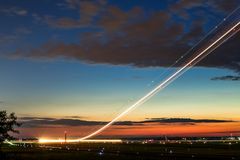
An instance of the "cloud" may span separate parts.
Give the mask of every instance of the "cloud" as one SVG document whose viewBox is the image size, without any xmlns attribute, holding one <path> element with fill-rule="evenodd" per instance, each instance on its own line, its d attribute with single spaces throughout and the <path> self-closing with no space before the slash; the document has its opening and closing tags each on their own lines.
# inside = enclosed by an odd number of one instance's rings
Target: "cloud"
<svg viewBox="0 0 240 160">
<path fill-rule="evenodd" d="M 139 7 L 134 7 L 131 9 L 127 11 L 124 11 L 120 9 L 117 7 L 113 6 L 109 6 L 104 12 L 101 17 L 98 23 L 98 25 L 104 29 L 104 30 L 109 32 L 116 31 L 122 28 L 126 25 L 132 20 L 134 20 L 136 21 L 140 19 L 143 14 L 143 12 L 141 8 Z"/>
<path fill-rule="evenodd" d="M 222 12 L 229 13 L 238 6 L 240 1 L 238 0 L 227 0 L 229 1 L 223 0 L 212 1 L 202 0 L 193 0 L 195 1 L 187 0 L 179 0 L 169 6 L 169 10 L 181 18 L 185 19 L 190 19 L 191 15 L 192 17 L 192 12 L 189 12 L 189 11 L 194 9 L 199 16 L 201 16 L 201 12 L 205 9 L 209 10 L 209 12 L 213 12 L 213 13 L 217 12 L 221 13 Z"/>
<path fill-rule="evenodd" d="M 81 119 L 86 117 L 76 116 L 65 116 L 65 118 L 74 119 Z"/>
<path fill-rule="evenodd" d="M 239 6 L 239 0 L 227 0 L 229 1 L 223 0 L 219 0 L 215 1 L 208 1 L 209 4 L 215 6 L 216 8 L 221 10 L 227 12 L 231 11 L 238 6 Z"/>
<path fill-rule="evenodd" d="M 17 40 L 18 37 L 17 36 L 13 34 L 11 35 L 12 34 L 7 35 L 3 34 L 0 34 L 0 43 L 3 44 L 7 44 L 16 40 Z"/>
<path fill-rule="evenodd" d="M 58 125 L 65 126 L 85 126 L 98 125 L 102 124 L 102 122 L 94 121 L 88 121 L 77 119 L 69 119 L 65 118 L 61 119 L 54 118 L 36 117 L 22 117 L 24 118 L 20 118 L 20 120 L 23 124 L 23 127 L 38 127 L 55 126 L 60 126 Z"/>
<path fill-rule="evenodd" d="M 146 120 L 142 122 L 147 123 L 219 123 L 230 122 L 234 122 L 231 120 L 227 120 L 211 119 L 199 119 L 183 118 L 149 118 L 151 119 L 146 119 Z"/>
<path fill-rule="evenodd" d="M 231 81 L 240 81 L 240 76 L 238 76 L 226 75 L 228 76 L 224 76 L 211 78 L 211 80 L 218 80 Z"/>
<path fill-rule="evenodd" d="M 28 13 L 29 12 L 25 9 L 17 7 L 11 7 L 9 8 L 1 8 L 0 11 L 1 12 L 8 15 L 13 16 L 13 15 L 22 16 L 26 16 Z"/>
<path fill-rule="evenodd" d="M 188 19 L 190 16 L 188 12 L 187 11 L 188 9 L 192 9 L 197 7 L 206 6 L 206 3 L 202 0 L 197 0 L 193 1 L 187 0 L 180 0 L 175 3 L 171 5 L 170 4 L 169 10 L 170 10 L 175 14 L 179 16 L 184 19 Z"/>
<path fill-rule="evenodd" d="M 17 50 L 10 56 L 19 57 L 24 57 L 34 59 L 53 59 L 57 58 L 76 59 L 88 63 L 97 63 L 117 65 L 130 65 L 140 67 L 159 67 L 157 66 L 167 67 L 171 65 L 191 47 L 188 43 L 195 43 L 203 33 L 202 25 L 197 22 L 191 25 L 195 26 L 187 33 L 183 33 L 182 24 L 173 24 L 168 27 L 163 24 L 162 27 L 160 19 L 154 19 L 158 22 L 155 25 L 159 27 L 151 26 L 151 19 L 147 22 L 126 28 L 125 33 L 128 35 L 124 37 L 113 36 L 103 45 L 99 37 L 97 37 L 97 33 L 91 33 L 82 38 L 82 44 L 68 44 L 61 42 L 56 42 L 50 41 L 42 45 L 41 47 L 29 50 Z M 239 72 L 240 70 L 240 58 L 238 41 L 239 43 L 240 34 L 238 33 L 235 37 L 231 39 L 222 46 L 217 49 L 203 61 L 196 65 L 207 67 L 215 67 L 232 69 Z M 150 30 L 146 30 L 147 26 L 151 28 Z M 171 32 L 172 29 L 175 32 Z"/>
<path fill-rule="evenodd" d="M 67 16 L 58 18 L 51 16 L 44 16 L 43 18 L 46 23 L 52 27 L 69 29 L 76 28 L 90 27 L 95 28 L 101 28 L 106 31 L 114 31 L 119 30 L 122 26 L 126 24 L 131 20 L 136 20 L 136 18 L 141 18 L 142 13 L 143 13 L 140 7 L 134 7 L 128 11 L 124 11 L 114 6 L 107 6 L 101 1 L 68 1 L 68 7 L 78 12 L 78 18 L 74 18 L 70 17 Z"/>
<path fill-rule="evenodd" d="M 47 23 L 51 26 L 58 28 L 77 28 L 81 27 L 86 26 L 85 24 L 78 20 L 72 18 L 68 18 L 66 17 L 60 18 L 56 20 L 51 17 L 47 16 L 44 17 L 44 18 Z"/>
<path fill-rule="evenodd" d="M 0 45 L 2 45 L 12 43 L 17 41 L 18 40 L 19 40 L 25 36 L 31 34 L 32 32 L 31 30 L 25 27 L 18 27 L 20 28 L 16 28 L 12 33 L 0 33 Z"/>
<path fill-rule="evenodd" d="M 176 11 L 184 9 L 190 9 L 195 7 L 202 6 L 204 5 L 204 1 L 202 0 L 197 0 L 193 1 L 187 0 L 180 0 L 175 3 L 176 4 L 171 5 L 171 9 Z"/>
<path fill-rule="evenodd" d="M 69 17 L 67 16 L 58 18 L 50 16 L 46 16 L 43 18 L 47 24 L 53 27 L 59 28 L 63 28 L 68 29 L 75 28 L 88 27 L 92 24 L 94 19 L 97 14 L 101 11 L 105 4 L 102 0 L 95 1 L 91 1 L 71 0 L 67 0 L 65 4 L 61 4 L 61 6 L 64 6 L 78 12 L 78 17 L 76 18 Z"/>
<path fill-rule="evenodd" d="M 166 9 L 158 11 L 153 11 L 147 14 L 142 7 L 137 6 L 124 10 L 116 6 L 110 5 L 105 1 L 89 1 L 67 0 L 66 6 L 70 9 L 78 14 L 78 18 L 66 16 L 59 17 L 49 16 L 45 17 L 47 24 L 53 27 L 64 28 L 94 27 L 98 29 L 90 32 L 81 33 L 78 43 L 63 42 L 55 41 L 48 41 L 36 48 L 18 49 L 9 56 L 14 57 L 36 59 L 58 59 L 56 58 L 74 59 L 88 63 L 95 63 L 117 65 L 129 65 L 139 67 L 169 67 L 206 34 L 205 28 L 209 20 L 208 17 L 217 14 L 222 14 L 227 10 L 232 10 L 236 1 L 230 0 L 227 8 L 219 7 L 227 1 L 219 1 L 219 4 L 201 0 L 192 1 L 180 0 L 175 3 L 170 4 Z M 240 72 L 240 61 L 239 46 L 240 32 L 238 34 L 216 50 L 203 61 L 196 65 L 207 67 L 215 67 L 231 69 Z M 189 15 L 190 13 L 196 17 L 189 19 L 186 24 L 185 21 L 179 21 L 175 20 L 179 14 L 184 12 Z M 202 7 L 201 12 L 196 8 Z"/>
<path fill-rule="evenodd" d="M 18 118 L 22 121 L 26 121 L 37 120 L 47 120 L 52 121 L 50 120 L 55 120 L 55 118 L 41 117 L 31 117 L 27 116 L 29 117 L 20 117 Z"/>
<path fill-rule="evenodd" d="M 178 0 L 178 1 L 169 7 L 171 11 L 183 18 L 186 19 L 190 18 L 190 13 L 188 13 L 188 10 L 195 9 L 204 8 L 208 8 L 208 9 L 213 11 L 214 12 L 230 12 L 238 6 L 240 1 L 238 0 L 227 0 L 229 1 L 223 0 L 212 1 L 202 0 L 196 0 L 192 1 L 190 0 Z"/>
<path fill-rule="evenodd" d="M 73 118 L 59 118 L 37 117 L 19 117 L 20 121 L 23 123 L 23 127 L 44 127 L 49 126 L 47 127 L 66 126 L 88 126 L 103 125 L 109 122 L 105 121 L 90 121 Z M 199 119 L 181 118 L 152 118 L 142 121 L 118 121 L 113 125 L 128 126 L 138 125 L 136 126 L 146 125 L 150 123 L 153 124 L 176 124 L 176 123 L 180 124 L 189 125 L 193 125 L 197 123 L 220 123 L 233 122 L 235 121 L 228 120 L 208 119 Z"/>
</svg>

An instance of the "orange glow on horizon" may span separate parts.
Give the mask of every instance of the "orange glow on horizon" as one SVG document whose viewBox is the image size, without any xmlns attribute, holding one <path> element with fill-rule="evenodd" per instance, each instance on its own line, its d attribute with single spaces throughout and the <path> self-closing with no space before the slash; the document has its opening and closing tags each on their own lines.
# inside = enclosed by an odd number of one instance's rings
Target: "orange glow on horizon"
<svg viewBox="0 0 240 160">
<path fill-rule="evenodd" d="M 225 123 L 209 123 L 187 124 L 180 124 L 182 123 L 174 124 L 156 124 L 140 125 L 126 126 L 122 125 L 116 126 L 112 126 L 105 131 L 99 136 L 107 136 L 111 137 L 116 136 L 161 136 L 165 135 L 172 136 L 224 136 L 222 135 L 228 136 L 231 132 L 235 135 L 240 135 L 240 122 L 227 122 Z M 101 126 L 80 126 L 82 127 L 76 126 L 72 127 L 60 126 L 61 127 L 56 127 L 34 128 L 21 128 L 20 131 L 21 134 L 18 136 L 25 137 L 53 137 L 57 138 L 64 139 L 64 131 L 68 131 L 68 136 L 71 137 L 79 138 L 87 134 L 93 130 Z"/>
<path fill-rule="evenodd" d="M 135 135 L 146 136 L 148 135 L 155 136 L 167 135 L 172 136 L 199 136 L 206 135 L 213 136 L 228 135 L 233 132 L 237 135 L 240 135 L 240 123 L 232 122 L 228 122 L 230 123 L 218 123 L 220 124 L 214 123 L 208 124 L 204 123 L 200 124 L 190 125 L 175 124 L 169 125 L 154 125 L 140 126 L 136 126 L 128 127 L 122 126 L 111 128 L 107 131 L 102 134 L 106 135 L 115 135 L 122 136 L 120 135 L 131 136 Z"/>
</svg>

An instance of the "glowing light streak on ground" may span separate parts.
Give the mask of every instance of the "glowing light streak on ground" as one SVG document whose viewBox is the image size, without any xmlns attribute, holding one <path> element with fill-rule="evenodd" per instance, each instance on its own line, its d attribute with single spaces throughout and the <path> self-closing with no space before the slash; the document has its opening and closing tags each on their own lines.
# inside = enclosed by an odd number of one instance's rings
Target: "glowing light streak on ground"
<svg viewBox="0 0 240 160">
<path fill-rule="evenodd" d="M 39 143 L 74 143 L 79 142 L 94 143 L 122 143 L 122 140 L 118 139 L 95 139 L 83 140 L 79 141 L 79 139 L 70 139 L 65 141 L 64 139 L 54 139 L 56 140 L 52 139 L 39 139 Z"/>
<path fill-rule="evenodd" d="M 15 144 L 7 140 L 6 140 L 3 142 L 11 145 L 11 146 L 15 145 Z"/>
<path fill-rule="evenodd" d="M 79 139 L 79 141 L 85 140 L 98 134 L 110 126 L 122 117 L 127 114 L 131 111 L 145 102 L 153 96 L 158 92 L 163 89 L 169 84 L 184 73 L 185 72 L 192 67 L 207 55 L 214 50 L 228 39 L 238 32 L 238 30 L 237 30 L 231 35 L 225 39 L 223 40 L 230 32 L 235 30 L 235 29 L 240 23 L 239 21 L 237 24 L 236 24 L 220 37 L 206 48 L 198 54 L 191 60 L 189 62 L 179 69 L 169 77 L 161 83 L 151 91 L 141 98 L 128 108 L 108 123 L 96 131 L 84 137 Z M 216 44 L 219 42 L 220 42 L 220 44 Z M 215 47 L 213 46 L 216 45 Z M 208 51 L 209 51 L 211 52 L 207 52 Z"/>
</svg>

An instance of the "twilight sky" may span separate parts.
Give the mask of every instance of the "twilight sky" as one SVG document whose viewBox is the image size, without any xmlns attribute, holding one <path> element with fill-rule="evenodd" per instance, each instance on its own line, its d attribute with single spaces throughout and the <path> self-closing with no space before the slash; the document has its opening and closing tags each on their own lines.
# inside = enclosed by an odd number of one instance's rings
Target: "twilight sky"
<svg viewBox="0 0 240 160">
<path fill-rule="evenodd" d="M 39 1 L 27 0 L 0 0 L 0 71 L 1 75 L 0 84 L 0 109 L 15 112 L 24 123 L 19 136 L 62 136 L 63 130 L 68 130 L 72 136 L 80 136 L 85 135 L 104 124 L 154 87 L 175 68 L 165 69 L 172 64 L 219 23 L 240 4 L 240 0 L 170 0 L 166 1 L 148 0 L 128 0 L 114 1 L 100 0 L 96 1 L 86 0 L 43 0 Z M 186 73 L 169 86 L 133 112 L 126 116 L 118 123 L 107 130 L 102 134 L 111 136 L 162 135 L 226 135 L 230 133 L 240 134 L 240 77 L 240 57 L 239 50 L 240 34 L 238 33 L 195 67 Z"/>
</svg>

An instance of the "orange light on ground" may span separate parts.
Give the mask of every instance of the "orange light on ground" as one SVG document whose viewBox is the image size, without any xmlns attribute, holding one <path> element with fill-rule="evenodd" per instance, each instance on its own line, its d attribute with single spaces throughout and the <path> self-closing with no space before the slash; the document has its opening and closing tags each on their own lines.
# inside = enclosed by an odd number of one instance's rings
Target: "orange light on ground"
<svg viewBox="0 0 240 160">
<path fill-rule="evenodd" d="M 38 142 L 41 143 L 79 143 L 77 142 L 85 143 L 83 142 L 92 143 L 122 143 L 122 140 L 118 139 L 91 139 L 87 140 L 71 139 L 67 140 L 61 139 L 46 139 L 42 138 L 41 140 L 40 138 Z"/>
</svg>

